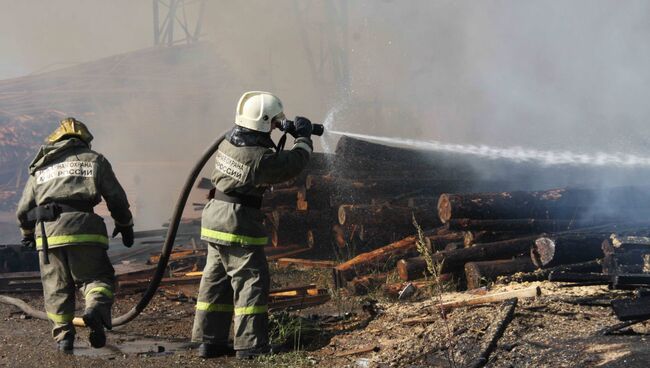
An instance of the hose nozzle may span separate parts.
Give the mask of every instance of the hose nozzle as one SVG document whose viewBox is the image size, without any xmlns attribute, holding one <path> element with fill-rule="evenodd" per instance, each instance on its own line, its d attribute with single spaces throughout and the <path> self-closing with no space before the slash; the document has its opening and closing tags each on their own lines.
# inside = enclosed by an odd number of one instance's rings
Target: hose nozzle
<svg viewBox="0 0 650 368">
<path fill-rule="evenodd" d="M 295 122 L 288 119 L 284 119 L 275 126 L 282 131 L 293 135 L 295 131 Z M 324 134 L 324 125 L 320 124 L 312 124 L 312 135 L 321 136 Z"/>
</svg>

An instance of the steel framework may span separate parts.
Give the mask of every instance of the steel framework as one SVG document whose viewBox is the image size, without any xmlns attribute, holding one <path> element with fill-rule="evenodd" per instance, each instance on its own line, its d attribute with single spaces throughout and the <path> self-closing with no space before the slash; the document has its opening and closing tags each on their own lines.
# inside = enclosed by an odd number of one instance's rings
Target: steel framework
<svg viewBox="0 0 650 368">
<path fill-rule="evenodd" d="M 153 0 L 153 10 L 154 46 L 171 46 L 178 43 L 185 43 L 190 44 L 199 40 L 200 37 L 204 11 L 207 0 Z M 194 25 L 192 26 L 192 20 L 187 18 L 194 18 Z M 180 28 L 181 32 L 175 32 L 176 28 Z"/>
</svg>

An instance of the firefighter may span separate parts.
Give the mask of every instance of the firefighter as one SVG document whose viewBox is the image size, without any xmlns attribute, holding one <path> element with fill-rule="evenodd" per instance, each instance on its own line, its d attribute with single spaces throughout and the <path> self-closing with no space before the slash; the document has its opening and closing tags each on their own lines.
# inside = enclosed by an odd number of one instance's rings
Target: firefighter
<svg viewBox="0 0 650 368">
<path fill-rule="evenodd" d="M 113 268 L 107 255 L 108 239 L 106 227 L 102 218 L 93 212 L 93 207 L 99 203 L 103 197 L 115 223 L 114 237 L 120 232 L 125 246 L 130 247 L 133 243 L 133 222 L 126 194 L 116 178 L 109 162 L 104 156 L 91 150 L 92 135 L 83 123 L 73 118 L 68 118 L 61 121 L 59 126 L 46 140 L 29 167 L 29 177 L 17 210 L 17 217 L 23 237 L 22 243 L 25 247 L 38 249 L 46 312 L 53 325 L 52 334 L 61 352 L 71 353 L 74 346 L 75 329 L 73 323 L 75 307 L 75 287 L 79 288 L 85 298 L 85 308 L 83 320 L 90 330 L 89 338 L 92 348 L 104 347 L 106 340 L 104 328 L 111 329 L 111 308 L 113 303 L 115 278 Z"/>
<path fill-rule="evenodd" d="M 295 121 L 294 144 L 291 150 L 283 151 L 275 145 L 271 138 L 271 131 L 285 119 L 281 101 L 275 96 L 266 92 L 253 91 L 245 93 L 240 99 L 237 107 L 235 125 L 217 149 L 215 166 L 211 180 L 214 186 L 212 199 L 207 203 L 202 213 L 201 238 L 208 242 L 208 255 L 198 293 L 192 340 L 199 343 L 199 357 L 210 358 L 229 354 L 231 350 L 227 344 L 234 313 L 234 348 L 239 359 L 247 359 L 270 352 L 268 333 L 268 296 L 270 285 L 270 278 L 264 247 L 269 241 L 264 227 L 261 206 L 263 193 L 273 184 L 284 182 L 298 175 L 306 166 L 312 152 L 311 123 L 307 118 L 297 117 Z"/>
</svg>

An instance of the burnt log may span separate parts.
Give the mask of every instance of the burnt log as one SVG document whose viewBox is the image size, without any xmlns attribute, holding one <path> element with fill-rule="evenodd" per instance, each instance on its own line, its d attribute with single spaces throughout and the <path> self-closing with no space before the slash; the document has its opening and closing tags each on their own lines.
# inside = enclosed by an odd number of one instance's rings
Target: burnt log
<svg viewBox="0 0 650 368">
<path fill-rule="evenodd" d="M 511 259 L 490 261 L 470 262 L 466 263 L 464 267 L 467 285 L 468 290 L 478 288 L 490 282 L 494 281 L 500 276 L 511 275 L 520 272 L 533 272 L 536 268 L 531 261 L 530 258 L 524 257 Z"/>
<path fill-rule="evenodd" d="M 446 244 L 443 250 L 446 251 L 450 251 L 464 248 L 465 247 L 463 243 L 461 242 L 451 242 L 451 243 Z"/>
<path fill-rule="evenodd" d="M 587 221 L 544 219 L 483 219 L 457 218 L 453 218 L 447 221 L 447 225 L 450 230 L 479 231 L 498 233 L 504 232 L 521 233 L 540 233 L 557 232 L 597 225 L 600 223 Z"/>
<path fill-rule="evenodd" d="M 429 227 L 437 227 L 442 225 L 432 211 L 422 211 L 407 207 L 400 207 L 388 205 L 358 205 L 346 204 L 339 206 L 338 212 L 338 220 L 340 225 L 352 224 L 367 225 L 374 225 L 389 224 L 392 226 L 410 226 L 414 215 L 418 222 Z"/>
<path fill-rule="evenodd" d="M 611 275 L 611 284 L 612 288 L 617 289 L 626 289 L 630 287 L 636 288 L 639 287 L 647 287 L 650 283 L 650 274 L 623 274 L 619 275 Z"/>
<path fill-rule="evenodd" d="M 288 230 L 281 231 L 275 227 L 271 227 L 270 232 L 270 237 L 271 243 L 274 247 L 278 247 L 283 246 L 294 244 L 294 245 L 309 246 L 308 235 L 305 231 L 299 228 Z"/>
<path fill-rule="evenodd" d="M 402 282 L 387 284 L 382 287 L 382 289 L 385 295 L 394 298 L 398 298 L 400 292 L 410 283 L 418 290 L 428 287 L 432 287 L 435 283 L 449 283 L 454 282 L 454 274 L 442 274 L 435 280 L 429 280 L 406 282 Z"/>
<path fill-rule="evenodd" d="M 629 218 L 641 214 L 648 214 L 648 189 L 639 187 L 620 187 L 597 190 L 589 189 L 557 189 L 544 191 L 528 192 L 522 191 L 491 193 L 453 194 L 441 194 L 438 204 L 438 213 L 442 222 L 446 223 L 452 219 L 468 218 L 473 219 L 554 219 L 588 221 L 600 221 Z M 595 217 L 599 213 L 611 213 L 611 216 Z"/>
<path fill-rule="evenodd" d="M 346 288 L 351 295 L 357 295 L 359 296 L 368 294 L 371 291 L 378 288 L 382 285 L 386 284 L 388 276 L 386 273 L 379 273 L 381 274 L 376 274 L 356 277 L 352 280 L 346 284 Z"/>
<path fill-rule="evenodd" d="M 550 273 L 555 272 L 588 273 L 599 273 L 602 267 L 600 260 L 592 261 L 574 264 L 563 265 L 551 268 L 543 269 L 538 269 L 532 272 L 524 273 L 517 273 L 513 275 L 498 278 L 497 282 L 501 283 L 520 282 L 531 282 L 547 280 Z"/>
<path fill-rule="evenodd" d="M 611 305 L 617 317 L 620 321 L 634 321 L 650 319 L 650 297 L 640 297 L 642 298 L 612 300 Z"/>
<path fill-rule="evenodd" d="M 412 235 L 417 231 L 412 224 L 397 226 L 392 225 L 388 226 L 384 225 L 364 225 L 360 226 L 358 237 L 365 244 L 371 243 L 378 244 L 387 244 L 402 239 L 407 236 Z"/>
<path fill-rule="evenodd" d="M 490 356 L 497 346 L 497 343 L 514 317 L 515 309 L 518 301 L 517 297 L 506 301 L 501 305 L 494 321 L 488 328 L 481 346 L 479 355 L 476 359 L 470 366 L 472 368 L 477 368 L 484 367 L 487 363 Z"/>
<path fill-rule="evenodd" d="M 613 253 L 605 254 L 603 261 L 603 265 L 602 272 L 608 274 L 635 273 L 641 273 L 648 272 L 648 268 L 646 265 L 646 259 L 650 252 L 637 250 L 635 251 L 631 251 L 624 253 Z"/>
<path fill-rule="evenodd" d="M 500 242 L 488 243 L 473 246 L 469 248 L 465 248 L 449 251 L 441 251 L 432 255 L 432 261 L 441 268 L 440 273 L 454 273 L 458 274 L 462 272 L 465 263 L 489 260 L 496 260 L 519 256 L 528 252 L 535 241 L 536 237 L 524 237 Z M 427 266 L 425 260 L 421 257 L 415 257 L 413 258 L 400 260 L 397 265 L 398 274 L 402 280 L 409 280 L 413 277 L 421 277 L 426 270 Z"/>
<path fill-rule="evenodd" d="M 610 275 L 601 274 L 595 273 L 574 273 L 568 272 L 554 271 L 549 274 L 548 280 L 552 282 L 559 282 L 582 283 L 592 285 L 605 285 L 610 284 L 612 279 Z"/>
<path fill-rule="evenodd" d="M 524 237 L 522 236 L 533 235 L 531 234 L 527 234 L 511 232 L 504 232 L 482 231 L 463 231 L 464 237 L 463 243 L 464 247 L 470 247 L 478 243 L 490 243 Z"/>
<path fill-rule="evenodd" d="M 263 201 L 263 207 L 272 207 L 285 206 L 289 207 L 296 208 L 297 202 L 297 196 L 299 189 L 294 187 L 287 188 L 275 189 L 264 194 Z"/>
<path fill-rule="evenodd" d="M 556 237 L 541 237 L 535 240 L 534 245 L 530 250 L 530 256 L 533 264 L 539 268 L 552 267 L 564 264 L 570 264 L 584 262 L 597 259 L 603 257 L 602 246 L 602 235 L 597 235 L 593 236 L 589 235 L 567 235 Z"/>
<path fill-rule="evenodd" d="M 603 265 L 603 273 L 610 274 L 641 273 L 650 272 L 650 268 L 648 262 L 650 259 L 650 238 L 641 236 L 623 236 L 615 234 L 602 242 L 602 250 L 604 254 Z"/>
</svg>

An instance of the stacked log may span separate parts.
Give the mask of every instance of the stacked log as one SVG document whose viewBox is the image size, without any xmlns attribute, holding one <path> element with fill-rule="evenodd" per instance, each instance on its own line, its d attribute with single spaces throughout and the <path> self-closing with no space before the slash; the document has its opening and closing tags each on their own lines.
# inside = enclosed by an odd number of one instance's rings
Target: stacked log
<svg viewBox="0 0 650 368">
<path fill-rule="evenodd" d="M 401 240 L 369 252 L 361 254 L 350 260 L 341 264 L 335 268 L 335 281 L 339 284 L 346 281 L 350 281 L 355 277 L 377 271 L 383 271 L 393 268 L 399 259 L 416 255 L 418 252 L 416 242 L 418 237 L 414 236 L 410 236 Z M 450 233 L 452 234 L 437 235 L 429 234 L 425 235 L 427 240 L 430 244 L 450 242 L 462 239 L 462 234 L 458 233 Z"/>
<path fill-rule="evenodd" d="M 467 289 L 474 289 L 482 286 L 491 281 L 496 280 L 499 276 L 510 275 L 520 272 L 533 272 L 536 268 L 529 257 L 520 257 L 507 260 L 486 261 L 470 262 L 466 263 L 464 267 L 467 285 Z"/>
<path fill-rule="evenodd" d="M 602 267 L 602 272 L 606 274 L 615 275 L 629 273 L 650 273 L 650 238 L 643 236 L 623 236 L 614 234 L 602 242 L 602 250 L 604 255 Z"/>
<path fill-rule="evenodd" d="M 650 209 L 647 199 L 648 189 L 636 187 L 620 187 L 599 190 L 567 188 L 529 192 L 518 191 L 512 192 L 460 194 L 441 194 L 438 204 L 438 212 L 441 222 L 447 223 L 454 219 L 495 220 L 518 219 L 529 220 L 531 228 L 538 224 L 545 226 L 552 226 L 552 223 L 545 223 L 539 220 L 562 220 L 567 223 L 558 222 L 556 230 L 562 230 L 562 225 L 578 227 L 592 226 L 596 223 L 622 219 L 628 220 L 639 214 L 647 214 Z"/>
<path fill-rule="evenodd" d="M 465 248 L 448 251 L 440 251 L 432 255 L 432 262 L 440 267 L 439 273 L 455 273 L 460 274 L 466 263 L 490 260 L 500 260 L 523 255 L 529 252 L 531 247 L 537 238 L 533 236 L 508 240 L 500 242 L 479 244 L 469 248 Z M 423 256 L 413 257 L 414 258 L 400 260 L 397 265 L 397 270 L 401 279 L 406 281 L 422 277 L 427 270 L 427 263 Z"/>
</svg>

